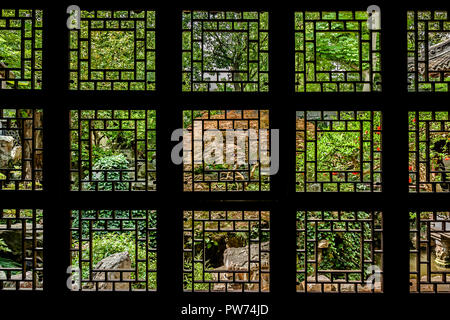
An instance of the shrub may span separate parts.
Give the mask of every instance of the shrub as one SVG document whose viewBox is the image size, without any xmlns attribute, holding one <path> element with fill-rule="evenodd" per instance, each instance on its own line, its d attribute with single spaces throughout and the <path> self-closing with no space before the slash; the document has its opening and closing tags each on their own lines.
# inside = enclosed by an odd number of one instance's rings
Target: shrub
<svg viewBox="0 0 450 320">
<path fill-rule="evenodd" d="M 129 190 L 129 182 L 121 182 L 129 179 L 129 173 L 127 172 L 121 173 L 122 170 L 128 170 L 129 162 L 123 154 L 118 154 L 120 155 L 106 156 L 101 158 L 94 164 L 93 169 L 92 180 L 97 181 L 98 189 L 104 191 L 109 191 L 113 190 L 113 183 L 115 190 Z M 95 190 L 95 184 L 91 184 L 90 187 L 91 190 Z"/>
</svg>

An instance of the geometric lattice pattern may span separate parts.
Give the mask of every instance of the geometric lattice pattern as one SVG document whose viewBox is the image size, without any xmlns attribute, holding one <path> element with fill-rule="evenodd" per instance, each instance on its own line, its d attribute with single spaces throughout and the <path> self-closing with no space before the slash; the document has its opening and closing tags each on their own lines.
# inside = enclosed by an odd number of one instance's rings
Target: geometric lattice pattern
<svg viewBox="0 0 450 320">
<path fill-rule="evenodd" d="M 26 109 L 0 109 L 0 190 L 42 190 L 43 173 L 43 114 L 42 110 Z"/>
<path fill-rule="evenodd" d="M 116 11 L 106 10 L 87 11 L 81 10 L 81 29 L 70 30 L 70 90 L 143 90 L 150 91 L 155 89 L 155 12 L 139 10 Z"/>
<path fill-rule="evenodd" d="M 409 192 L 450 192 L 450 129 L 449 112 L 445 111 L 426 111 L 415 112 L 409 112 Z"/>
<path fill-rule="evenodd" d="M 150 210 L 71 210 L 71 245 L 72 273 L 72 290 L 77 291 L 155 291 L 157 283 L 156 279 L 157 271 L 157 249 L 156 245 L 157 233 L 156 229 L 157 223 L 157 216 L 156 211 Z"/>
<path fill-rule="evenodd" d="M 381 190 L 381 111 L 297 111 L 296 116 L 296 192 L 377 192 Z"/>
<path fill-rule="evenodd" d="M 431 11 L 408 11 L 407 16 L 407 25 L 408 73 L 408 91 L 448 92 L 450 87 L 450 19 L 447 11 L 443 10 L 435 10 Z"/>
<path fill-rule="evenodd" d="M 0 290 L 43 290 L 43 211 L 35 209 L 0 209 Z"/>
<path fill-rule="evenodd" d="M 183 115 L 184 142 L 183 151 L 184 163 L 183 167 L 184 179 L 184 191 L 266 191 L 270 189 L 270 184 L 268 172 L 270 162 L 269 133 L 269 110 L 184 110 Z"/>
<path fill-rule="evenodd" d="M 301 11 L 295 13 L 295 92 L 342 92 L 381 91 L 381 83 L 380 30 L 374 28 L 368 29 L 367 21 L 369 16 L 366 11 L 331 11 L 321 12 Z"/>
<path fill-rule="evenodd" d="M 450 212 L 446 211 L 433 211 L 413 211 L 409 213 L 410 217 L 410 292 L 417 293 L 450 293 Z"/>
<path fill-rule="evenodd" d="M 43 10 L 19 9 L 0 9 L 0 90 L 5 89 L 42 89 L 42 52 Z"/>
<path fill-rule="evenodd" d="M 183 286 L 185 292 L 268 292 L 270 281 L 270 212 L 266 211 L 184 211 L 184 259 Z M 211 245 L 211 243 L 219 244 L 217 246 Z"/>
<path fill-rule="evenodd" d="M 342 293 L 356 293 L 379 292 L 383 291 L 382 271 L 383 267 L 383 243 L 382 239 L 383 225 L 381 212 L 371 211 L 297 211 L 297 292 Z"/>
<path fill-rule="evenodd" d="M 182 91 L 230 91 L 263 92 L 268 91 L 269 86 L 268 37 L 268 12 L 230 11 L 184 11 L 182 17 Z"/>
<path fill-rule="evenodd" d="M 71 151 L 71 190 L 80 191 L 156 191 L 156 110 L 72 110 L 70 123 Z"/>
</svg>

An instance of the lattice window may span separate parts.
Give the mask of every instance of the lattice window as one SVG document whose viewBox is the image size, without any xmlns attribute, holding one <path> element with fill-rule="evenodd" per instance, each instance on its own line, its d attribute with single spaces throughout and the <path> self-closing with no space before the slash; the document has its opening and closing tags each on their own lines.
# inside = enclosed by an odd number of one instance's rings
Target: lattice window
<svg viewBox="0 0 450 320">
<path fill-rule="evenodd" d="M 190 292 L 269 292 L 270 258 L 270 212 L 266 211 L 184 211 L 184 265 L 183 280 L 184 290 Z"/>
<path fill-rule="evenodd" d="M 295 13 L 295 92 L 346 92 L 381 91 L 380 29 L 373 29 L 369 30 L 367 25 L 368 13 L 364 11 L 322 11 L 318 12 L 303 11 Z"/>
<path fill-rule="evenodd" d="M 268 91 L 269 85 L 269 78 L 268 73 L 269 65 L 268 40 L 269 20 L 267 12 L 238 11 L 184 11 L 182 17 L 182 91 L 230 91 L 263 92 Z"/>
<path fill-rule="evenodd" d="M 43 290 L 43 211 L 36 209 L 0 209 L 0 290 Z"/>
<path fill-rule="evenodd" d="M 446 211 L 431 211 L 413 211 L 409 213 L 410 221 L 410 292 L 431 293 L 450 293 L 450 212 Z"/>
<path fill-rule="evenodd" d="M 270 191 L 270 177 L 268 173 L 270 164 L 269 123 L 269 110 L 185 110 L 183 114 L 183 125 L 184 131 L 183 144 L 183 151 L 184 191 Z"/>
<path fill-rule="evenodd" d="M 71 189 L 79 191 L 149 191 L 156 190 L 156 110 L 72 110 L 70 123 L 71 151 Z"/>
<path fill-rule="evenodd" d="M 427 112 L 409 112 L 409 192 L 450 192 L 450 130 L 449 113 L 446 111 L 439 112 L 435 111 Z"/>
<path fill-rule="evenodd" d="M 407 27 L 408 31 L 407 35 L 408 63 L 408 91 L 424 91 L 449 92 L 450 70 L 450 21 L 447 11 L 439 10 L 431 11 L 408 11 L 407 16 Z"/>
<path fill-rule="evenodd" d="M 301 192 L 326 192 L 330 191 L 347 192 L 381 191 L 381 111 L 297 111 L 296 116 L 296 191 Z"/>
<path fill-rule="evenodd" d="M 367 211 L 297 211 L 297 292 L 311 292 L 328 293 L 332 292 L 353 293 L 382 292 L 383 241 L 382 243 L 383 224 L 381 212 Z"/>
<path fill-rule="evenodd" d="M 155 11 L 141 11 L 143 10 L 115 11 L 105 10 L 89 11 L 81 10 L 81 29 L 70 30 L 70 89 L 75 90 L 155 90 Z"/>
<path fill-rule="evenodd" d="M 43 163 L 43 133 L 42 128 L 43 120 L 42 116 L 43 114 L 42 110 L 24 109 L 0 109 L 0 190 L 42 190 L 42 185 L 43 177 L 42 173 Z"/>
<path fill-rule="evenodd" d="M 71 210 L 71 252 L 73 279 L 72 290 L 93 291 L 155 291 L 157 287 L 157 249 L 156 238 L 157 212 L 150 210 Z"/>
<path fill-rule="evenodd" d="M 42 89 L 42 52 L 43 10 L 19 9 L 0 9 L 0 89 Z"/>
</svg>

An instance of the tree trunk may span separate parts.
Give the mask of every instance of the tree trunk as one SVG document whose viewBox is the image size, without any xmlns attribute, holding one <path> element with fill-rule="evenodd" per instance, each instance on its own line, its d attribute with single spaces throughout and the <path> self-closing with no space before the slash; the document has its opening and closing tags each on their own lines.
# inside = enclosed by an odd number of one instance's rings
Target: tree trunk
<svg viewBox="0 0 450 320">
<path fill-rule="evenodd" d="M 239 73 L 235 73 L 233 72 L 239 70 L 239 67 L 237 66 L 233 66 L 231 70 L 232 70 L 233 74 L 232 72 L 233 80 L 233 84 L 235 91 L 239 92 L 242 91 L 242 86 L 240 82 L 242 80 L 240 75 Z"/>
</svg>

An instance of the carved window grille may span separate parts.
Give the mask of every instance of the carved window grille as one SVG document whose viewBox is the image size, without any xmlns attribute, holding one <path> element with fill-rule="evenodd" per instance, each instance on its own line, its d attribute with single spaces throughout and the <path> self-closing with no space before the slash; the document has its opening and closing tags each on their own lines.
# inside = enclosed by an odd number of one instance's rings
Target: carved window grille
<svg viewBox="0 0 450 320">
<path fill-rule="evenodd" d="M 155 47 L 156 43 L 155 32 L 155 11 L 134 10 L 122 11 L 101 10 L 89 11 L 81 10 L 81 28 L 71 30 L 69 43 L 70 59 L 70 90 L 139 90 L 154 91 L 156 87 L 155 74 Z"/>
<path fill-rule="evenodd" d="M 156 110 L 72 110 L 70 123 L 71 151 L 71 189 L 76 191 L 156 191 Z M 115 146 L 122 153 L 108 154 L 110 145 Z"/>
<path fill-rule="evenodd" d="M 19 9 L 0 9 L 0 42 L 3 42 L 2 46 L 9 45 L 0 51 L 0 89 L 42 89 L 42 56 L 43 22 L 43 10 Z"/>
<path fill-rule="evenodd" d="M 450 70 L 450 19 L 447 11 L 443 10 L 433 10 L 431 11 L 408 11 L 407 16 L 407 26 L 408 74 L 408 91 L 414 91 L 445 92 L 449 92 Z"/>
<path fill-rule="evenodd" d="M 3 253 L 0 261 L 0 290 L 43 290 L 43 224 L 43 211 L 38 209 L 0 209 L 0 251 Z"/>
<path fill-rule="evenodd" d="M 0 109 L 0 190 L 42 190 L 42 185 L 43 177 L 42 173 L 43 163 L 43 133 L 42 129 L 43 119 L 43 114 L 42 110 L 24 109 Z"/>
<path fill-rule="evenodd" d="M 297 291 L 310 293 L 370 293 L 383 291 L 383 239 L 383 221 L 381 212 L 373 211 L 297 211 Z"/>
<path fill-rule="evenodd" d="M 184 264 L 183 281 L 184 291 L 189 292 L 269 292 L 270 262 L 270 212 L 266 211 L 184 211 Z M 217 242 L 219 246 L 210 246 L 210 242 Z"/>
<path fill-rule="evenodd" d="M 444 211 L 431 210 L 429 211 L 412 211 L 409 213 L 410 223 L 410 292 L 417 293 L 450 293 L 450 212 Z"/>
<path fill-rule="evenodd" d="M 374 111 L 296 111 L 296 192 L 377 192 L 381 191 L 381 112 Z M 351 161 L 343 160 L 347 158 L 353 159 Z"/>
<path fill-rule="evenodd" d="M 380 30 L 373 28 L 369 30 L 367 23 L 369 16 L 366 11 L 301 11 L 295 13 L 295 92 L 354 92 L 381 91 L 381 67 Z M 347 51 L 355 46 L 352 53 Z"/>
<path fill-rule="evenodd" d="M 77 291 L 156 291 L 157 285 L 157 233 L 156 229 L 157 221 L 157 212 L 152 210 L 71 210 L 71 245 L 72 273 L 73 281 L 72 290 Z"/>
<path fill-rule="evenodd" d="M 182 90 L 190 92 L 195 91 L 229 91 L 262 92 L 268 91 L 269 85 L 269 54 L 268 50 L 269 42 L 269 29 L 268 12 L 238 11 L 184 11 L 182 17 Z"/>
<path fill-rule="evenodd" d="M 270 151 L 269 136 L 269 110 L 184 110 L 183 115 L 184 142 L 183 157 L 184 191 L 270 191 L 269 164 Z"/>
<path fill-rule="evenodd" d="M 449 113 L 446 111 L 420 111 L 416 112 L 409 112 L 409 192 L 450 192 L 450 130 Z"/>
</svg>

